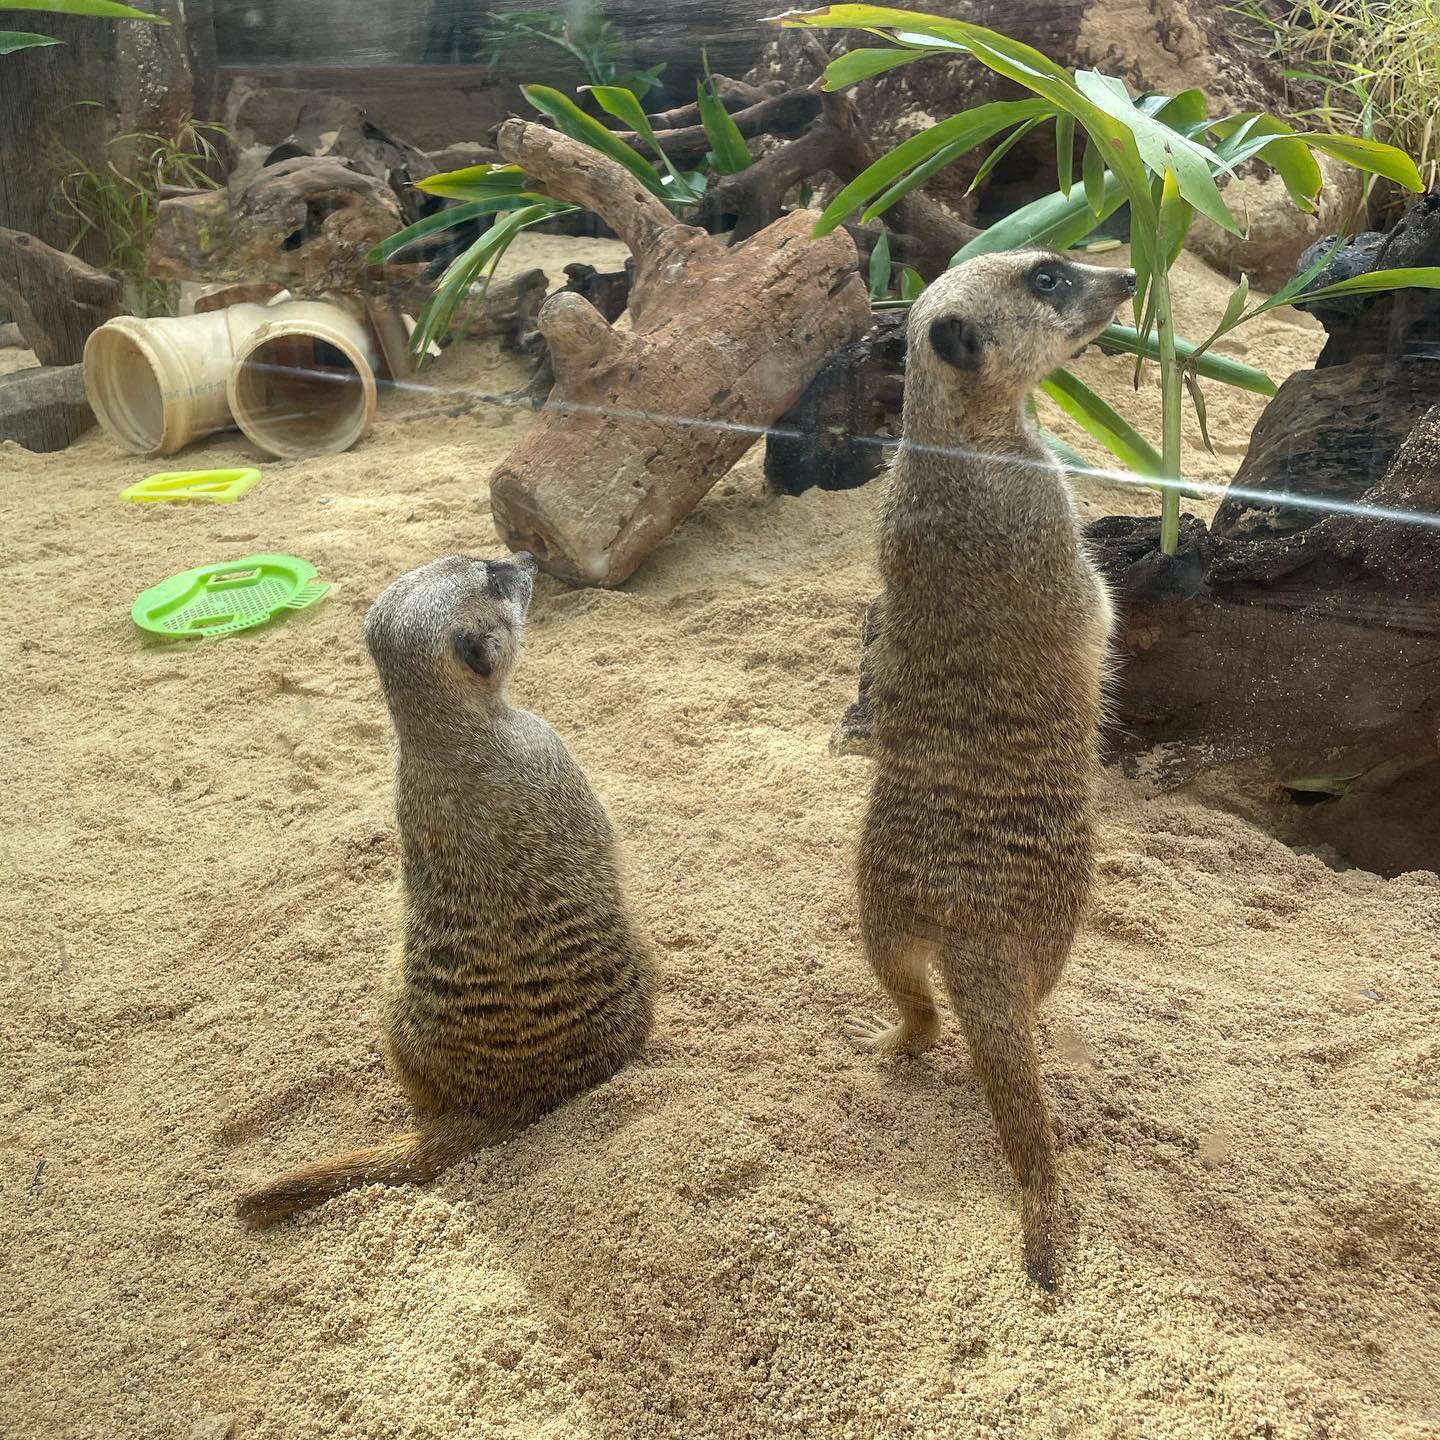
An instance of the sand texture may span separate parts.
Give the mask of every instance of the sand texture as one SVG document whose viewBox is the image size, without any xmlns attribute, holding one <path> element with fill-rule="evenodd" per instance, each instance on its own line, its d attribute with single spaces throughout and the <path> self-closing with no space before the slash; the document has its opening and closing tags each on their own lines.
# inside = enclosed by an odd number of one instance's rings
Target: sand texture
<svg viewBox="0 0 1440 1440">
<path fill-rule="evenodd" d="M 399 904 L 387 717 L 359 633 L 366 606 L 397 573 L 448 552 L 495 553 L 485 478 L 528 416 L 484 405 L 451 417 L 455 395 L 518 384 L 515 364 L 475 345 L 427 372 L 448 394 L 386 399 L 376 430 L 349 455 L 264 466 L 262 483 L 235 506 L 129 506 L 116 492 L 162 465 L 122 456 L 98 430 L 60 456 L 0 447 L 6 602 L 0 618 L 4 996 L 0 1327 L 6 1440 L 237 1435 L 248 1440 L 641 1440 L 645 1437 L 1186 1437 L 1190 1440 L 1418 1440 L 1439 1435 L 1440 882 L 1333 871 L 1235 817 L 1107 777 L 1096 911 L 1043 1018 L 1043 1059 L 1069 1201 L 1060 1294 L 1046 1299 L 1022 1276 L 1014 1191 L 955 1025 L 925 1061 L 880 1063 L 841 1040 L 840 1017 L 881 1003 L 859 953 L 849 872 L 868 762 L 827 755 L 828 732 L 853 691 L 859 617 L 872 591 L 877 489 L 768 497 L 754 451 L 619 593 L 574 592 L 542 579 L 515 695 L 565 734 L 613 811 L 664 980 L 648 1061 L 425 1188 L 366 1189 L 258 1237 L 233 1222 L 234 1195 L 285 1165 L 383 1137 L 407 1121 L 378 1055 L 374 1003 Z M 304 556 L 335 586 L 323 603 L 266 630 L 185 645 L 145 645 L 127 614 L 135 593 L 174 571 L 266 549 Z M 1209 387 L 1218 459 L 1192 449 L 1192 473 L 1224 480 L 1262 402 Z M 1246 333 L 1249 355 L 1279 375 L 1314 358 L 1318 328 L 1284 316 Z M 1208 331 L 1230 288 L 1187 258 L 1179 280 L 1184 334 Z M 1129 362 L 1087 356 L 1080 371 L 1118 406 L 1131 405 Z M 1086 513 L 1155 508 L 1149 490 L 1086 489 Z M 233 433 L 185 454 L 197 467 L 249 460 Z"/>
</svg>

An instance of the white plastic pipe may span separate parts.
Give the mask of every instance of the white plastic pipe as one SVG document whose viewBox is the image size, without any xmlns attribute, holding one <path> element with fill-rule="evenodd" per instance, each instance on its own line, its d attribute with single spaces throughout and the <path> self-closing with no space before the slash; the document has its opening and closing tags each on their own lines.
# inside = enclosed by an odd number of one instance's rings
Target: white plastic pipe
<svg viewBox="0 0 1440 1440">
<path fill-rule="evenodd" d="M 170 455 L 195 439 L 236 424 L 259 449 L 282 458 L 343 451 L 355 443 L 372 423 L 376 406 L 376 345 L 367 324 L 336 303 L 313 300 L 286 300 L 271 305 L 239 304 L 215 311 L 174 318 L 118 317 L 95 330 L 86 343 L 83 372 L 86 395 L 99 423 L 123 448 L 149 455 Z"/>
<path fill-rule="evenodd" d="M 227 391 L 237 349 L 244 338 L 271 319 L 266 306 L 247 304 L 186 317 L 145 319 L 121 315 L 91 333 L 83 355 L 83 379 L 87 398 L 99 424 L 125 449 L 149 455 L 169 455 L 194 440 L 233 424 Z"/>
<path fill-rule="evenodd" d="M 247 334 L 237 348 L 228 383 L 228 402 L 235 421 L 255 446 L 275 456 L 289 458 L 347 450 L 370 428 L 378 400 L 375 373 L 378 357 L 373 333 L 364 321 L 338 305 L 322 301 L 293 301 L 267 308 L 263 325 Z"/>
</svg>

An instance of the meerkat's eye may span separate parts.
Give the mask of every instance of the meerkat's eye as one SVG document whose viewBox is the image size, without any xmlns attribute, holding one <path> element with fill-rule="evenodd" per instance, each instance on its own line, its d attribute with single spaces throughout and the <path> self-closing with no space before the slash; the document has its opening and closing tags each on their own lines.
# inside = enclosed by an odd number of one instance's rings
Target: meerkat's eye
<svg viewBox="0 0 1440 1440">
<path fill-rule="evenodd" d="M 1053 293 L 1058 287 L 1061 279 L 1055 271 L 1047 268 L 1040 268 L 1032 274 L 1032 285 L 1037 292 L 1043 294 Z"/>
</svg>

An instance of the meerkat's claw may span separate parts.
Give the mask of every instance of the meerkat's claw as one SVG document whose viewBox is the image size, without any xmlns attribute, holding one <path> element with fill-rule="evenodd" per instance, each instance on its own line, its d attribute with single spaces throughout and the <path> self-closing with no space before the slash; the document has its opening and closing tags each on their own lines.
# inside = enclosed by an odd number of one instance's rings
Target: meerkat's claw
<svg viewBox="0 0 1440 1440">
<path fill-rule="evenodd" d="M 938 1035 L 938 1026 L 924 1030 L 919 1030 L 902 1021 L 891 1024 L 874 1015 L 848 1017 L 843 1024 L 842 1030 L 846 1037 L 859 1046 L 874 1053 L 895 1053 L 918 1055 L 932 1047 Z"/>
</svg>

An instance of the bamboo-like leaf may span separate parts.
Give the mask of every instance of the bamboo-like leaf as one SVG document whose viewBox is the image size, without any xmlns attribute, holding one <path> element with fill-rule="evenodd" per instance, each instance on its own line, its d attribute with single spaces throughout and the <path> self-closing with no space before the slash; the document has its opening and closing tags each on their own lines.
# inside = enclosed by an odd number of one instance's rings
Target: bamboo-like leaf
<svg viewBox="0 0 1440 1440">
<path fill-rule="evenodd" d="M 494 196 L 451 207 L 424 218 L 383 241 L 366 255 L 367 265 L 383 264 L 405 249 L 433 235 L 455 227 L 478 216 L 512 210 L 528 204 L 558 204 L 544 196 L 528 192 Z"/>
<path fill-rule="evenodd" d="M 167 26 L 170 20 L 113 0 L 0 0 L 0 11 L 24 10 L 71 16 L 122 19 L 136 19 Z"/>
<path fill-rule="evenodd" d="M 1174 171 L 1167 168 L 1164 172 L 1158 209 L 1160 224 L 1158 243 L 1159 252 L 1164 257 L 1167 270 L 1171 267 L 1182 250 L 1194 211 L 1182 197 Z"/>
<path fill-rule="evenodd" d="M 1241 232 L 1218 190 L 1214 176 L 1216 170 L 1230 171 L 1229 163 L 1210 149 L 1136 107 L 1122 81 L 1091 70 L 1076 72 L 1075 82 L 1082 94 L 1131 132 L 1142 161 L 1153 174 L 1174 173 L 1180 194 L 1191 205 L 1233 235 Z"/>
<path fill-rule="evenodd" d="M 1291 197 L 1304 212 L 1314 213 L 1316 199 L 1322 186 L 1323 176 L 1308 145 L 1285 123 L 1269 115 L 1254 111 L 1213 124 L 1209 129 L 1217 139 L 1216 151 L 1234 167 L 1251 158 L 1260 157 L 1280 175 Z"/>
<path fill-rule="evenodd" d="M 411 337 L 411 349 L 417 356 L 424 357 L 433 342 L 448 332 L 460 307 L 466 300 L 471 287 L 486 268 L 497 263 L 517 233 L 524 228 L 557 215 L 574 212 L 578 207 L 548 201 L 514 210 L 504 216 L 449 265 L 438 281 L 434 296 L 422 311 Z"/>
<path fill-rule="evenodd" d="M 1424 185 L 1414 160 L 1396 147 L 1373 140 L 1350 136 L 1301 133 L 1297 138 L 1314 150 L 1318 150 L 1344 161 L 1353 167 L 1390 180 L 1413 192 L 1423 191 Z"/>
<path fill-rule="evenodd" d="M 1068 370 L 1061 369 L 1053 372 L 1041 382 L 1041 389 L 1072 419 L 1115 456 L 1141 475 L 1158 477 L 1164 473 L 1162 458 L 1137 431 L 1106 402 Z"/>
<path fill-rule="evenodd" d="M 1041 121 L 1039 116 L 1018 126 L 997 146 L 986 157 L 967 190 L 967 195 L 974 192 L 979 185 L 985 180 L 1008 151 L 1013 146 Z"/>
<path fill-rule="evenodd" d="M 1191 399 L 1207 451 L 1213 455 L 1216 453 L 1208 431 L 1206 405 L 1195 373 L 1188 366 L 1182 370 L 1184 382 Z"/>
<path fill-rule="evenodd" d="M 1198 346 L 1194 350 L 1187 360 L 1190 369 L 1195 370 L 1199 362 L 1219 339 L 1239 323 L 1249 292 L 1249 276 L 1243 275 L 1229 298 L 1221 319 L 1210 336 Z M 1273 385 L 1268 393 L 1274 393 Z"/>
<path fill-rule="evenodd" d="M 708 138 L 716 170 L 722 175 L 730 175 L 746 169 L 753 161 L 745 141 L 734 120 L 714 92 L 713 81 L 708 75 L 697 82 L 697 97 L 701 120 Z"/>
<path fill-rule="evenodd" d="M 583 111 L 571 99 L 552 87 L 532 84 L 520 87 L 527 100 L 538 110 L 552 119 L 561 132 L 592 147 L 621 165 L 637 178 L 652 193 L 664 199 L 666 192 L 659 174 L 645 158 L 592 116 Z"/>
<path fill-rule="evenodd" d="M 951 261 L 952 265 L 978 255 L 1009 250 L 1042 247 L 1063 251 L 1081 240 L 1118 209 L 1125 200 L 1119 182 L 1109 175 L 1105 181 L 1099 214 L 1092 212 L 1087 194 L 1073 188 L 1068 198 L 1057 192 L 1030 203 L 988 228 L 965 245 Z"/>
<path fill-rule="evenodd" d="M 1101 214 L 1106 192 L 1106 169 L 1102 152 L 1099 145 L 1091 138 L 1086 145 L 1082 162 L 1082 174 L 1085 193 L 1090 209 L 1098 218 Z"/>
<path fill-rule="evenodd" d="M 500 195 L 517 195 L 523 191 L 525 178 L 520 166 L 514 165 L 481 164 L 431 176 L 416 182 L 416 186 L 426 193 L 444 198 L 472 201 Z"/>
<path fill-rule="evenodd" d="M 1263 371 L 1228 357 L 1207 353 L 1206 348 L 1218 337 L 1213 336 L 1201 347 L 1178 337 L 1174 341 L 1178 361 L 1192 366 L 1198 374 L 1249 392 L 1272 397 L 1276 392 L 1276 385 Z M 1095 343 L 1104 351 L 1116 350 L 1154 360 L 1159 358 L 1158 339 L 1152 329 L 1143 343 L 1139 331 L 1129 326 L 1114 324 L 1104 330 Z"/>
<path fill-rule="evenodd" d="M 975 147 L 963 139 L 943 147 L 892 185 L 866 208 L 861 217 L 861 224 L 867 224 L 889 209 L 906 195 L 921 186 L 933 174 Z"/>
<path fill-rule="evenodd" d="M 910 267 L 902 267 L 900 274 L 900 298 L 906 302 L 913 302 L 923 291 L 925 287 L 925 281 L 918 271 Z"/>
<path fill-rule="evenodd" d="M 933 48 L 898 47 L 894 48 L 864 48 L 851 51 L 829 63 L 825 72 L 823 90 L 837 91 L 886 71 L 941 52 Z"/>
<path fill-rule="evenodd" d="M 994 102 L 951 117 L 904 141 L 867 168 L 839 192 L 824 212 L 814 234 L 821 235 L 832 232 L 856 209 L 884 192 L 891 205 L 936 169 L 939 163 L 930 165 L 918 179 L 912 174 L 945 149 L 957 154 L 974 147 L 996 133 L 1033 116 L 1045 114 L 1049 108 L 1040 100 Z"/>
<path fill-rule="evenodd" d="M 1057 157 L 1057 177 L 1059 192 L 1068 199 L 1074 178 L 1074 155 L 1075 117 L 1068 113 L 1057 113 L 1055 127 L 1055 138 Z"/>
<path fill-rule="evenodd" d="M 699 197 L 660 146 L 652 125 L 637 96 L 631 90 L 618 86 L 594 85 L 580 88 L 590 91 L 605 110 L 640 135 L 659 156 L 676 188 L 676 199 L 683 203 L 696 201 Z"/>
<path fill-rule="evenodd" d="M 1315 300 L 1335 298 L 1359 294 L 1381 294 L 1403 289 L 1440 289 L 1440 267 L 1412 267 L 1381 270 L 1353 277 L 1290 297 L 1289 303 L 1309 303 Z"/>
<path fill-rule="evenodd" d="M 1147 98 L 1153 103 L 1144 108 L 1158 120 L 1194 138 L 1194 133 L 1200 131 L 1208 124 L 1209 108 L 1208 100 L 1203 91 L 1197 88 L 1190 88 L 1171 97 L 1152 96 Z"/>
<path fill-rule="evenodd" d="M 64 43 L 55 38 L 32 33 L 0 30 L 0 55 L 8 54 L 22 49 L 58 45 Z"/>
<path fill-rule="evenodd" d="M 888 233 L 882 228 L 879 238 L 872 252 L 868 269 L 868 283 L 870 299 L 874 300 L 882 298 L 889 289 L 892 265 Z"/>
</svg>

